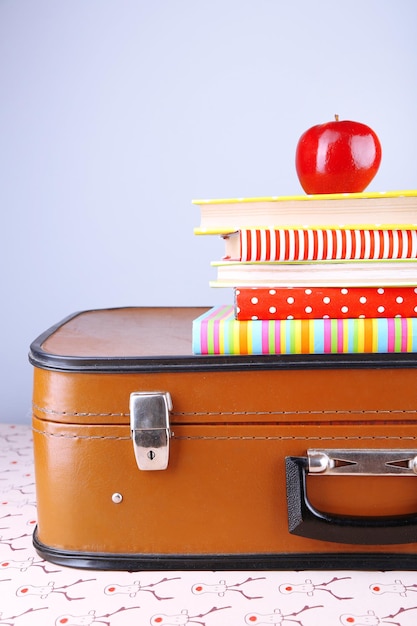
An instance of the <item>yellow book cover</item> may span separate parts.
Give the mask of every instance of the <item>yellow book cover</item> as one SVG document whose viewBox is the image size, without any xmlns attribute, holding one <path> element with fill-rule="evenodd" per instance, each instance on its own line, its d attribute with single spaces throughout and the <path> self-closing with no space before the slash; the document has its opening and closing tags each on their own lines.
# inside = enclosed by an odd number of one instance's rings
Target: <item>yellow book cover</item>
<svg viewBox="0 0 417 626">
<path fill-rule="evenodd" d="M 417 190 L 401 190 L 397 191 L 285 196 L 265 196 L 265 197 L 193 200 L 192 204 L 200 208 L 200 224 L 194 231 L 196 235 L 211 234 L 227 234 L 245 228 L 348 228 L 377 229 L 402 228 L 417 229 Z"/>
</svg>

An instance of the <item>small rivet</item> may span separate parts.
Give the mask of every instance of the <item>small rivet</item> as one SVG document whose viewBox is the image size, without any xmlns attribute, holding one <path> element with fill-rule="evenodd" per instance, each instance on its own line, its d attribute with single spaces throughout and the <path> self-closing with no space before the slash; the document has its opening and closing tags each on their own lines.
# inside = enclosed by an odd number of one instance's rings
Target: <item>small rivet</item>
<svg viewBox="0 0 417 626">
<path fill-rule="evenodd" d="M 309 472 L 316 473 L 323 473 L 330 469 L 334 468 L 334 461 L 326 453 L 314 450 L 309 453 Z"/>
<path fill-rule="evenodd" d="M 413 472 L 413 473 L 417 474 L 417 456 L 416 456 L 409 460 L 409 467 Z"/>
<path fill-rule="evenodd" d="M 119 492 L 118 494 L 117 492 L 112 495 L 112 501 L 117 504 L 121 503 L 123 499 L 123 497 Z"/>
</svg>

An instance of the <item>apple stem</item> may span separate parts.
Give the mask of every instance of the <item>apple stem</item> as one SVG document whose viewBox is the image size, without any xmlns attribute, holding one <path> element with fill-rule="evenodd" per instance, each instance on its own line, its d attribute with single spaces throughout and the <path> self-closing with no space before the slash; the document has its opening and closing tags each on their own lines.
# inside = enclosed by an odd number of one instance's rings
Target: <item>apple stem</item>
<svg viewBox="0 0 417 626">
<path fill-rule="evenodd" d="M 337 114 L 335 114 L 335 121 L 337 121 L 338 123 L 339 119 L 339 115 Z"/>
</svg>

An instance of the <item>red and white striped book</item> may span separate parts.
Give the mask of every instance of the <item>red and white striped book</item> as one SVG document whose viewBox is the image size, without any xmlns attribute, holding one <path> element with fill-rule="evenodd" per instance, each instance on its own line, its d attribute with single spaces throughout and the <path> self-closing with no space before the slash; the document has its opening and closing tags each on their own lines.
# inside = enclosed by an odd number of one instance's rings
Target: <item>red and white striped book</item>
<svg viewBox="0 0 417 626">
<path fill-rule="evenodd" d="M 234 296 L 235 318 L 240 321 L 253 320 L 315 319 L 372 318 L 393 318 L 397 317 L 408 318 L 417 317 L 417 288 L 413 287 L 301 287 L 251 288 L 234 288 Z"/>
<path fill-rule="evenodd" d="M 411 229 L 349 229 L 337 228 L 315 229 L 289 229 L 247 228 L 223 236 L 225 243 L 225 260 L 248 262 L 261 261 L 303 261 L 373 259 L 402 259 L 417 258 L 417 230 Z"/>
</svg>

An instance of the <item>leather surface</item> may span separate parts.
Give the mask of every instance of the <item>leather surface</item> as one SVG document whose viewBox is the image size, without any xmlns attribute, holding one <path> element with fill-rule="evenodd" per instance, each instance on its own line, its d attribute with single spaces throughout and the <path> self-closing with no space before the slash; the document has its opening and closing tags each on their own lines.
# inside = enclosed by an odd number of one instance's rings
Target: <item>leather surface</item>
<svg viewBox="0 0 417 626">
<path fill-rule="evenodd" d="M 191 330 L 192 320 L 202 314 L 207 308 L 195 307 L 160 307 L 156 309 L 151 307 L 124 307 L 126 308 L 95 310 L 82 312 L 60 326 L 43 344 L 44 351 L 59 355 L 93 357 L 167 355 L 180 355 L 191 354 Z"/>
<path fill-rule="evenodd" d="M 241 371 L 125 373 L 121 374 L 59 372 L 34 368 L 34 415 L 33 419 L 39 538 L 43 544 L 60 549 L 93 552 L 191 554 L 195 553 L 362 552 L 375 551 L 375 546 L 341 545 L 294 536 L 288 532 L 284 457 L 304 455 L 310 448 L 417 448 L 417 420 L 415 400 L 417 370 L 413 368 L 351 369 L 260 370 L 250 366 Z M 417 511 L 417 477 L 354 477 L 316 476 L 308 478 L 309 497 L 316 508 L 347 515 L 394 515 Z M 171 452 L 167 471 L 143 472 L 136 467 L 129 425 L 129 396 L 132 391 L 169 391 L 173 399 Z M 385 547 L 384 551 L 417 552 L 417 544 Z M 124 497 L 120 504 L 113 503 L 111 495 L 117 492 Z M 50 351 L 63 347 L 61 336 L 57 345 L 48 345 Z"/>
</svg>

